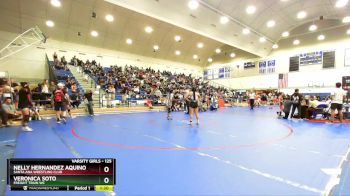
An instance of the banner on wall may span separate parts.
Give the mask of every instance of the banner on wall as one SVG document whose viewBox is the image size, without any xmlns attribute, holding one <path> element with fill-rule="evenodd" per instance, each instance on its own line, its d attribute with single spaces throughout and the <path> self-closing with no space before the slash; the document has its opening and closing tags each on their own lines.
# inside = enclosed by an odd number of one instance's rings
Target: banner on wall
<svg viewBox="0 0 350 196">
<path fill-rule="evenodd" d="M 259 73 L 261 74 L 265 74 L 266 72 L 266 61 L 262 61 L 260 62 L 259 63 Z"/>
<path fill-rule="evenodd" d="M 203 71 L 203 76 L 204 80 L 221 79 L 226 78 L 230 78 L 231 76 L 231 72 L 232 70 L 230 66 L 226 66 L 224 67 L 209 69 L 207 69 Z"/>
<path fill-rule="evenodd" d="M 227 78 L 230 78 L 231 76 L 231 67 L 228 66 L 224 68 L 225 76 L 223 77 Z"/>
<path fill-rule="evenodd" d="M 267 73 L 274 73 L 275 71 L 275 60 L 269 60 L 268 62 L 268 66 Z"/>
<path fill-rule="evenodd" d="M 273 73 L 275 72 L 275 60 L 268 60 L 264 61 L 260 61 L 259 64 L 259 72 L 260 74 Z"/>
<path fill-rule="evenodd" d="M 346 49 L 345 48 L 345 53 L 344 66 L 350 66 L 350 48 Z"/>
<path fill-rule="evenodd" d="M 299 62 L 300 66 L 309 65 L 318 64 L 322 64 L 322 59 L 323 51 L 315 51 L 317 52 L 312 52 L 300 54 L 299 57 Z"/>
<path fill-rule="evenodd" d="M 245 62 L 244 65 L 244 69 L 248 69 L 256 67 L 255 66 L 255 62 Z"/>
<path fill-rule="evenodd" d="M 225 68 L 219 68 L 219 78 L 224 78 L 225 76 Z"/>
<path fill-rule="evenodd" d="M 213 78 L 213 72 L 210 68 L 208 71 L 208 80 L 214 79 Z"/>
<path fill-rule="evenodd" d="M 203 75 L 204 80 L 207 80 L 208 78 L 208 71 L 206 70 L 204 70 Z"/>
<path fill-rule="evenodd" d="M 219 69 L 213 69 L 213 79 L 218 79 L 219 77 Z"/>
</svg>

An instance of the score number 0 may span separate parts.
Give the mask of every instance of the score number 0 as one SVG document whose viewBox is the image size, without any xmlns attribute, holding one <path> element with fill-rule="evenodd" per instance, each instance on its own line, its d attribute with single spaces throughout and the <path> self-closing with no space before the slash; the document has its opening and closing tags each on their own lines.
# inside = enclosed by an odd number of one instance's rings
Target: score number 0
<svg viewBox="0 0 350 196">
<path fill-rule="evenodd" d="M 108 173 L 109 171 L 110 170 L 108 166 L 105 166 L 103 170 L 105 173 Z M 104 178 L 104 183 L 107 184 L 109 183 L 109 178 L 107 177 Z"/>
</svg>

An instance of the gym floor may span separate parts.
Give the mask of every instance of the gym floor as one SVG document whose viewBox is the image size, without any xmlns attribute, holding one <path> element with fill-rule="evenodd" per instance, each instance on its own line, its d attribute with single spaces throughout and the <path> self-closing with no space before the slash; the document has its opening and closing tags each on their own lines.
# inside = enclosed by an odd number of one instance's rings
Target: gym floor
<svg viewBox="0 0 350 196">
<path fill-rule="evenodd" d="M 321 195 L 330 184 L 334 175 L 331 171 L 343 169 L 342 178 L 334 193 L 338 195 L 350 194 L 350 169 L 349 165 L 339 168 L 349 148 L 350 140 L 350 124 L 327 124 L 306 122 L 301 120 L 288 120 L 278 119 L 276 115 L 277 108 L 260 107 L 251 112 L 247 107 L 234 107 L 211 112 L 200 113 L 200 125 L 188 125 L 188 116 L 181 112 L 173 113 L 173 120 L 167 121 L 165 112 L 153 112 L 98 115 L 93 117 L 87 116 L 78 116 L 73 119 L 69 119 L 66 124 L 56 124 L 54 118 L 29 123 L 34 132 L 21 132 L 19 127 L 12 127 L 1 130 L 0 139 L 6 142 L 14 142 L 14 158 L 117 158 L 117 181 L 114 192 L 118 195 Z M 12 192 L 6 189 L 6 195 L 48 195 L 48 192 Z M 105 195 L 104 193 L 90 192 L 65 192 L 64 195 Z M 49 195 L 63 195 L 59 192 L 53 192 Z M 6 168 L 2 161 L 1 168 Z"/>
</svg>

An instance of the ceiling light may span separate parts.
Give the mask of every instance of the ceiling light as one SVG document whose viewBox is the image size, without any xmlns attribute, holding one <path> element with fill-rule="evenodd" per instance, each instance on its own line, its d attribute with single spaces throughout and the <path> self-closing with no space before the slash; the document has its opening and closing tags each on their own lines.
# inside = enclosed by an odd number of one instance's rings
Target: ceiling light
<svg viewBox="0 0 350 196">
<path fill-rule="evenodd" d="M 335 5 L 335 7 L 340 8 L 346 6 L 346 5 L 348 2 L 348 0 L 338 0 Z"/>
<path fill-rule="evenodd" d="M 350 21 L 350 16 L 347 16 L 343 18 L 342 21 L 344 23 L 349 23 Z"/>
<path fill-rule="evenodd" d="M 61 3 L 60 0 L 51 0 L 51 5 L 55 7 L 61 7 Z"/>
<path fill-rule="evenodd" d="M 307 16 L 307 12 L 303 11 L 301 11 L 297 13 L 297 17 L 298 19 L 302 19 L 306 17 Z"/>
<path fill-rule="evenodd" d="M 317 39 L 320 40 L 320 41 L 325 39 L 325 36 L 321 34 L 321 35 L 318 36 Z"/>
<path fill-rule="evenodd" d="M 159 50 L 159 46 L 158 45 L 154 45 L 153 48 L 155 51 Z"/>
<path fill-rule="evenodd" d="M 300 44 L 300 40 L 297 39 L 293 41 L 294 46 L 295 45 L 299 45 Z"/>
<path fill-rule="evenodd" d="M 200 43 L 197 43 L 197 48 L 203 48 L 204 44 L 202 42 L 198 42 Z"/>
<path fill-rule="evenodd" d="M 266 38 L 265 37 L 261 37 L 260 36 L 259 41 L 262 43 L 266 42 Z"/>
<path fill-rule="evenodd" d="M 153 28 L 149 26 L 148 26 L 146 27 L 145 28 L 145 32 L 149 33 L 153 32 Z"/>
<path fill-rule="evenodd" d="M 348 29 L 347 32 L 348 35 L 350 35 L 350 29 Z"/>
<path fill-rule="evenodd" d="M 214 60 L 212 58 L 208 58 L 208 62 L 212 62 Z"/>
<path fill-rule="evenodd" d="M 282 33 L 282 37 L 288 37 L 289 36 L 289 32 L 287 31 L 286 31 Z"/>
<path fill-rule="evenodd" d="M 279 47 L 278 44 L 273 44 L 272 48 L 275 49 L 277 49 Z"/>
<path fill-rule="evenodd" d="M 317 26 L 314 24 L 312 24 L 311 26 L 310 24 L 309 31 L 313 31 L 317 30 Z"/>
<path fill-rule="evenodd" d="M 252 5 L 248 6 L 246 9 L 246 13 L 249 14 L 254 14 L 256 10 L 256 7 Z"/>
<path fill-rule="evenodd" d="M 270 20 L 266 23 L 267 27 L 271 28 L 271 27 L 275 26 L 276 22 L 274 20 Z"/>
<path fill-rule="evenodd" d="M 174 37 L 174 38 L 176 42 L 180 42 L 181 40 L 181 36 L 177 35 Z"/>
<path fill-rule="evenodd" d="M 290 0 L 288 0 L 279 0 L 282 2 L 286 2 Z"/>
<path fill-rule="evenodd" d="M 214 51 L 218 54 L 221 53 L 221 49 L 218 48 Z"/>
<path fill-rule="evenodd" d="M 109 14 L 105 16 L 105 19 L 109 22 L 113 22 L 114 21 L 114 17 L 111 15 Z"/>
<path fill-rule="evenodd" d="M 188 7 L 192 10 L 194 10 L 198 8 L 199 6 L 199 2 L 196 0 L 190 0 L 188 3 Z"/>
<path fill-rule="evenodd" d="M 98 36 L 98 32 L 96 31 L 91 31 L 91 36 L 96 37 Z"/>
<path fill-rule="evenodd" d="M 221 16 L 220 18 L 220 22 L 221 24 L 225 24 L 229 22 L 229 18 L 226 16 Z"/>
<path fill-rule="evenodd" d="M 193 55 L 193 59 L 198 59 L 198 55 L 194 54 L 196 55 Z"/>
<path fill-rule="evenodd" d="M 248 28 L 244 28 L 242 31 L 242 33 L 246 35 L 250 33 L 250 30 Z"/>
<path fill-rule="evenodd" d="M 48 20 L 47 19 L 46 24 L 48 27 L 53 27 L 54 26 L 54 22 L 50 20 Z"/>
<path fill-rule="evenodd" d="M 178 57 L 181 53 L 181 51 L 177 50 L 176 49 L 175 53 Z"/>
<path fill-rule="evenodd" d="M 126 41 L 127 44 L 131 45 L 133 42 L 133 40 L 129 38 L 127 38 Z"/>
<path fill-rule="evenodd" d="M 230 56 L 232 58 L 233 58 L 237 55 L 235 53 L 231 53 Z"/>
</svg>

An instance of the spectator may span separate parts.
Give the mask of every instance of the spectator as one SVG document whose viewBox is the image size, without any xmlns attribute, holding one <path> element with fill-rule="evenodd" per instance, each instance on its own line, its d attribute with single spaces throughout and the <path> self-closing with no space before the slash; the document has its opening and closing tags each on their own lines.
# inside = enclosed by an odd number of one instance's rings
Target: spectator
<svg viewBox="0 0 350 196">
<path fill-rule="evenodd" d="M 291 99 L 292 103 L 291 110 L 292 108 L 291 114 L 291 118 L 293 118 L 294 117 L 295 109 L 298 109 L 298 114 L 299 114 L 297 118 L 300 118 L 301 112 L 301 105 L 302 97 L 300 93 L 299 94 L 299 89 L 295 89 L 295 92 L 292 94 Z"/>
<path fill-rule="evenodd" d="M 56 112 L 57 123 L 61 123 L 61 121 L 65 122 L 65 118 L 64 113 L 66 110 L 64 102 L 64 95 L 65 97 L 64 90 L 64 85 L 61 83 L 60 82 L 57 86 L 56 90 L 53 91 L 52 98 L 54 104 L 54 108 Z"/>
<path fill-rule="evenodd" d="M 1 114 L 2 122 L 2 126 L 9 126 L 8 124 L 8 120 L 16 119 L 20 117 L 21 116 L 21 112 L 20 111 L 16 111 L 15 105 L 12 102 L 11 98 L 10 97 L 6 97 L 8 98 L 5 98 L 4 102 L 1 107 Z"/>
<path fill-rule="evenodd" d="M 308 119 L 310 119 L 313 113 L 316 109 L 319 104 L 319 102 L 315 96 L 310 96 L 309 106 L 307 110 L 306 117 Z"/>
<path fill-rule="evenodd" d="M 111 83 L 106 91 L 107 95 L 107 107 L 112 107 L 111 101 L 115 99 L 115 89 L 113 85 Z"/>
<path fill-rule="evenodd" d="M 343 120 L 343 100 L 344 100 L 347 93 L 342 89 L 341 88 L 341 83 L 336 83 L 336 87 L 333 92 L 332 95 L 331 100 L 332 98 L 331 107 L 331 121 L 334 121 L 335 115 L 335 110 L 337 110 L 340 122 L 344 121 Z"/>
<path fill-rule="evenodd" d="M 42 84 L 41 87 L 41 93 L 43 93 L 48 94 L 49 92 L 49 83 L 47 79 L 45 79 Z"/>
<path fill-rule="evenodd" d="M 256 95 L 253 90 L 249 93 L 249 101 L 250 109 L 253 110 L 254 108 Z"/>
<path fill-rule="evenodd" d="M 28 83 L 24 82 L 22 83 L 21 84 L 21 89 L 19 90 L 18 97 L 18 107 L 22 112 L 22 122 L 23 130 L 26 131 L 32 131 L 32 130 L 28 125 L 29 119 L 30 117 L 29 108 L 31 108 L 31 94 Z"/>
<path fill-rule="evenodd" d="M 55 90 L 56 90 L 57 87 L 55 81 L 51 81 L 49 89 L 50 94 L 51 93 Z"/>
<path fill-rule="evenodd" d="M 86 93 L 85 93 L 84 97 L 87 101 L 87 106 L 89 114 L 92 116 L 94 115 L 93 106 L 93 100 L 92 98 L 93 94 L 92 90 L 90 90 Z"/>
</svg>

